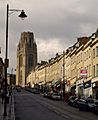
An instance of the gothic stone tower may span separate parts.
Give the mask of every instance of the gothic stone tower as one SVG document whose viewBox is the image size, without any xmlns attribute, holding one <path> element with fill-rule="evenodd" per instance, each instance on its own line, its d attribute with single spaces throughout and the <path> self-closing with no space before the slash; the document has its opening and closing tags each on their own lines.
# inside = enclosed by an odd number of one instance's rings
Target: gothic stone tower
<svg viewBox="0 0 98 120">
<path fill-rule="evenodd" d="M 21 37 L 19 43 L 17 47 L 17 59 L 16 74 L 16 85 L 19 85 L 23 87 L 27 84 L 26 82 L 26 78 L 29 72 L 33 69 L 34 69 L 37 64 L 37 47 L 36 43 L 34 39 L 34 35 L 33 32 L 23 32 L 22 34 L 21 32 Z"/>
</svg>

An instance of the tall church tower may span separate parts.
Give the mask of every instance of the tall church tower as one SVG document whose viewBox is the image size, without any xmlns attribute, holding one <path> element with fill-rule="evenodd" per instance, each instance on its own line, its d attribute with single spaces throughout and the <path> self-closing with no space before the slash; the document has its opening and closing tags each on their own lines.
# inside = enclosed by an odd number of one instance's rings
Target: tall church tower
<svg viewBox="0 0 98 120">
<path fill-rule="evenodd" d="M 23 32 L 22 34 L 21 32 L 21 37 L 19 43 L 17 47 L 17 59 L 16 74 L 16 85 L 19 85 L 23 87 L 27 84 L 26 79 L 27 76 L 29 72 L 33 69 L 34 69 L 37 64 L 37 47 L 36 43 L 34 39 L 34 35 L 33 32 Z"/>
</svg>

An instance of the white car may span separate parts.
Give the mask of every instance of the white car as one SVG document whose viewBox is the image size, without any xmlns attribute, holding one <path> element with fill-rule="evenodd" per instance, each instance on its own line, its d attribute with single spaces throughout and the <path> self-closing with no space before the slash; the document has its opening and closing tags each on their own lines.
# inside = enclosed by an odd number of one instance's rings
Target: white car
<svg viewBox="0 0 98 120">
<path fill-rule="evenodd" d="M 61 100 L 61 95 L 58 93 L 52 93 L 51 98 L 57 100 Z"/>
</svg>

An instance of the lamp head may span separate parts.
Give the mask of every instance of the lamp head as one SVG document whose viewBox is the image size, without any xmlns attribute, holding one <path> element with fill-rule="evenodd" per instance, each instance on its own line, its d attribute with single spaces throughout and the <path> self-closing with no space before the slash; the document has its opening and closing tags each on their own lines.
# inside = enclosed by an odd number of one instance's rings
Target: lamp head
<svg viewBox="0 0 98 120">
<path fill-rule="evenodd" d="M 22 10 L 20 15 L 17 17 L 20 17 L 23 21 L 27 16 L 24 11 L 25 10 Z"/>
</svg>

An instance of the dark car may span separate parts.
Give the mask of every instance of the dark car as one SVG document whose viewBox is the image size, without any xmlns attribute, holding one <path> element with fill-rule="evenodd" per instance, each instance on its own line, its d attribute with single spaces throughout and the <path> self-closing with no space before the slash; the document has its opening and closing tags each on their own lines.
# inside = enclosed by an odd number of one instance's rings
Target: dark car
<svg viewBox="0 0 98 120">
<path fill-rule="evenodd" d="M 95 103 L 93 99 L 92 98 L 89 98 L 85 99 L 80 99 L 78 102 L 78 106 L 79 110 L 89 111 L 93 111 L 93 107 L 95 106 Z"/>
<path fill-rule="evenodd" d="M 68 104 L 72 106 L 73 106 L 73 104 L 74 100 L 78 97 L 74 96 L 71 96 L 68 101 Z"/>
<path fill-rule="evenodd" d="M 17 92 L 21 92 L 21 87 L 19 86 L 16 87 Z"/>
<path fill-rule="evenodd" d="M 40 91 L 38 89 L 34 88 L 32 89 L 32 93 L 36 94 L 40 94 Z"/>
<path fill-rule="evenodd" d="M 98 114 L 98 105 L 94 105 L 93 108 L 93 112 L 96 114 Z"/>
<path fill-rule="evenodd" d="M 80 99 L 79 98 L 75 98 L 75 100 L 73 102 L 73 107 L 78 108 L 78 103 Z"/>
<path fill-rule="evenodd" d="M 48 92 L 44 92 L 43 96 L 46 97 L 48 97 Z"/>
<path fill-rule="evenodd" d="M 48 99 L 49 98 L 52 98 L 53 91 L 49 91 L 47 94 Z"/>
</svg>

